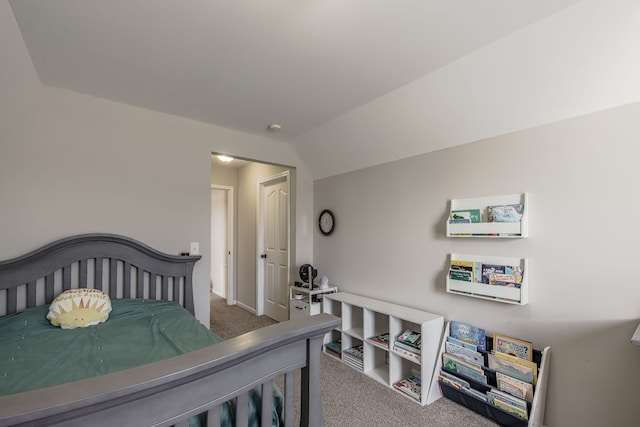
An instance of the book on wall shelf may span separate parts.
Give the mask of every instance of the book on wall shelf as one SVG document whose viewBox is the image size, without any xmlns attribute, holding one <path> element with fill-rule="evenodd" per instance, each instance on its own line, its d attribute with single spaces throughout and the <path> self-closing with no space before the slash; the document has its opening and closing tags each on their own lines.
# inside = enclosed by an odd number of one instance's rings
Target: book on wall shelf
<svg viewBox="0 0 640 427">
<path fill-rule="evenodd" d="M 447 237 L 478 237 L 501 238 L 528 238 L 529 197 L 528 193 L 511 194 L 473 198 L 451 199 L 447 220 Z"/>
</svg>

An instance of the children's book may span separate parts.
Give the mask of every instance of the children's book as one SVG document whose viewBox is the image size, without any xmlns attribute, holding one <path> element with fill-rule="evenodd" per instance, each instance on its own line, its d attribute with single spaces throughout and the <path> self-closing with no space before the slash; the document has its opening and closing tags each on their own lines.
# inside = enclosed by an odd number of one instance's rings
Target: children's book
<svg viewBox="0 0 640 427">
<path fill-rule="evenodd" d="M 531 342 L 525 341 L 500 334 L 494 333 L 493 340 L 494 351 L 507 354 L 530 361 L 533 361 L 533 347 Z"/>
<path fill-rule="evenodd" d="M 456 321 L 450 321 L 450 336 L 465 342 L 476 345 L 479 351 L 486 351 L 486 332 L 484 329 L 468 324 Z"/>
</svg>

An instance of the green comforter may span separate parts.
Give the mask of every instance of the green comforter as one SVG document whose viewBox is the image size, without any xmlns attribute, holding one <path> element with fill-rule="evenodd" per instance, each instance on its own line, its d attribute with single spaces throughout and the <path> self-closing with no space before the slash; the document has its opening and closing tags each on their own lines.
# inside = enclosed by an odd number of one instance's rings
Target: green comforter
<svg viewBox="0 0 640 427">
<path fill-rule="evenodd" d="M 103 324 L 77 329 L 62 329 L 52 326 L 46 318 L 48 306 L 30 308 L 18 313 L 0 317 L 0 396 L 27 391 L 109 373 L 175 356 L 223 341 L 196 320 L 190 313 L 174 302 L 136 299 L 113 299 L 109 319 Z M 258 425 L 260 417 L 259 389 L 250 392 L 250 425 Z M 222 425 L 235 425 L 234 401 L 230 401 L 221 408 Z M 283 398 L 277 387 L 274 391 L 274 406 L 273 425 L 282 425 L 281 415 Z"/>
</svg>

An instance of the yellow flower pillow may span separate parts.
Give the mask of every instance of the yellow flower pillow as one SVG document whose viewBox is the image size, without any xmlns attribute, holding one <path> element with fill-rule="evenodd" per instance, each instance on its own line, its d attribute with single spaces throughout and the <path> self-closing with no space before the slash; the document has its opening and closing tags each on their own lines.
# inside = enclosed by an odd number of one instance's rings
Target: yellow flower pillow
<svg viewBox="0 0 640 427">
<path fill-rule="evenodd" d="M 68 290 L 58 295 L 50 305 L 47 318 L 53 326 L 59 326 L 63 329 L 70 329 L 95 325 L 106 321 L 112 308 L 109 296 L 100 291 L 95 289 L 82 288 Z"/>
</svg>

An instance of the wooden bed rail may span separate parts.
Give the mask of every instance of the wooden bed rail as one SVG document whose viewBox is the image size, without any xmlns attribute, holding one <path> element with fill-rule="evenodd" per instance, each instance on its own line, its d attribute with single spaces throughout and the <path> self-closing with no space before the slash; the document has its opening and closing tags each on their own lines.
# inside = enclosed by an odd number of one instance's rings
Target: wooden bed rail
<svg viewBox="0 0 640 427">
<path fill-rule="evenodd" d="M 319 367 L 323 335 L 339 325 L 339 318 L 328 314 L 321 314 L 307 318 L 284 322 L 263 328 L 190 353 L 138 367 L 75 382 L 33 391 L 0 397 L 0 426 L 132 426 L 154 426 L 187 425 L 190 416 L 208 411 L 210 425 L 217 425 L 219 405 L 233 398 L 238 397 L 236 426 L 246 425 L 246 395 L 250 389 L 262 385 L 263 389 L 262 425 L 271 425 L 272 386 L 274 378 L 285 374 L 285 426 L 294 426 L 294 374 L 301 368 L 301 382 L 300 425 L 318 427 L 323 424 L 321 403 Z"/>
</svg>

